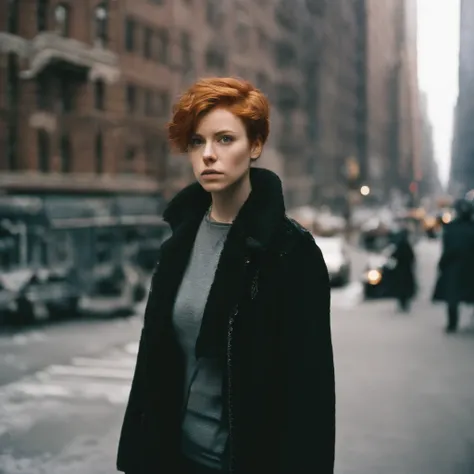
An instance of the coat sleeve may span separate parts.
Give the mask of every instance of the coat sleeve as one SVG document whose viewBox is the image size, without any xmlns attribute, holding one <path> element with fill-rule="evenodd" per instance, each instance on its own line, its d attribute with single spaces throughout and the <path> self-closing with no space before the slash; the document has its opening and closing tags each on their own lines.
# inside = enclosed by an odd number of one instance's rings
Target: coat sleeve
<svg viewBox="0 0 474 474">
<path fill-rule="evenodd" d="M 144 361 L 145 343 L 144 332 L 142 328 L 136 365 L 131 387 L 129 398 L 120 435 L 117 458 L 117 470 L 129 474 L 138 474 L 142 472 L 140 465 L 142 461 L 141 454 L 141 447 L 143 443 L 142 432 L 142 427 L 144 407 L 143 405 L 144 381 Z"/>
<path fill-rule="evenodd" d="M 335 438 L 335 381 L 330 319 L 330 287 L 327 268 L 322 255 L 311 234 L 305 232 L 300 245 L 287 255 L 287 262 L 282 293 L 284 295 L 282 319 L 283 326 L 281 335 L 282 341 L 283 408 L 281 445 L 281 474 L 299 473 L 334 474 Z"/>
</svg>

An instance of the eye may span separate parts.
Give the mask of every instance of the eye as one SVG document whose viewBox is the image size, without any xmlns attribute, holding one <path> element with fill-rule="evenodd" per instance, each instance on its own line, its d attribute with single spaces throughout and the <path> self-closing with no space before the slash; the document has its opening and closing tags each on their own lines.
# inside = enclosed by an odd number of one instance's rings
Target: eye
<svg viewBox="0 0 474 474">
<path fill-rule="evenodd" d="M 199 137 L 192 137 L 189 143 L 190 147 L 196 147 L 202 144 L 202 139 Z"/>
<path fill-rule="evenodd" d="M 219 142 L 220 142 L 224 144 L 229 144 L 233 142 L 234 140 L 234 138 L 232 136 L 228 135 L 224 135 L 220 137 Z"/>
</svg>

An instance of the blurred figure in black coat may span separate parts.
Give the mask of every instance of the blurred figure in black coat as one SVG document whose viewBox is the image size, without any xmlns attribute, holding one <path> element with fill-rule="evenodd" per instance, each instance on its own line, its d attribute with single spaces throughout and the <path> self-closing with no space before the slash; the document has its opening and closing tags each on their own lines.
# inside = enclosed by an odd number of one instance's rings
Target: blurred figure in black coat
<svg viewBox="0 0 474 474">
<path fill-rule="evenodd" d="M 459 303 L 474 303 L 474 285 L 473 281 L 474 271 L 474 225 L 472 221 L 472 206 L 467 200 L 460 200 L 455 203 L 456 218 L 450 223 L 445 225 L 443 231 L 443 250 L 438 266 L 439 273 L 433 297 L 433 301 L 443 301 L 447 303 L 447 321 L 446 332 L 454 332 L 458 329 L 459 311 Z"/>
<path fill-rule="evenodd" d="M 409 239 L 409 235 L 408 230 L 404 228 L 399 231 L 396 235 L 394 241 L 395 248 L 391 256 L 396 262 L 393 272 L 393 284 L 394 286 L 393 293 L 397 299 L 400 311 L 409 312 L 411 301 L 415 295 L 416 290 L 415 267 L 416 259 L 414 251 Z"/>
</svg>

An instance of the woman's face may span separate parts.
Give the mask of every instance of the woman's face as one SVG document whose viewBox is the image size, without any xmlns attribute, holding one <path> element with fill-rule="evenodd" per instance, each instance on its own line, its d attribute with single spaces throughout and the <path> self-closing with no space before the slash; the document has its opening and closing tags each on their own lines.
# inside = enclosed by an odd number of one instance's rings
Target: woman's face
<svg viewBox="0 0 474 474">
<path fill-rule="evenodd" d="M 214 108 L 199 121 L 195 132 L 190 141 L 188 154 L 190 158 L 195 177 L 205 190 L 209 192 L 221 192 L 244 179 L 248 176 L 251 160 L 259 157 L 262 147 L 260 143 L 250 144 L 244 124 L 241 119 L 225 108 Z"/>
</svg>

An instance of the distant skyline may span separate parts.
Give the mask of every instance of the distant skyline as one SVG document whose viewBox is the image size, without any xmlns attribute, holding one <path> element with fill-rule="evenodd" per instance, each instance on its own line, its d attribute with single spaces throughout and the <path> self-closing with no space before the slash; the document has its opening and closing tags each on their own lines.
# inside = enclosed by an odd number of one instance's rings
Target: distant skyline
<svg viewBox="0 0 474 474">
<path fill-rule="evenodd" d="M 426 92 L 428 101 L 428 113 L 433 126 L 435 157 L 438 164 L 441 182 L 446 186 L 449 176 L 451 153 L 451 144 L 453 128 L 453 115 L 458 93 L 458 65 L 460 10 L 460 0 L 417 0 L 418 10 L 418 69 L 420 89 Z"/>
</svg>

